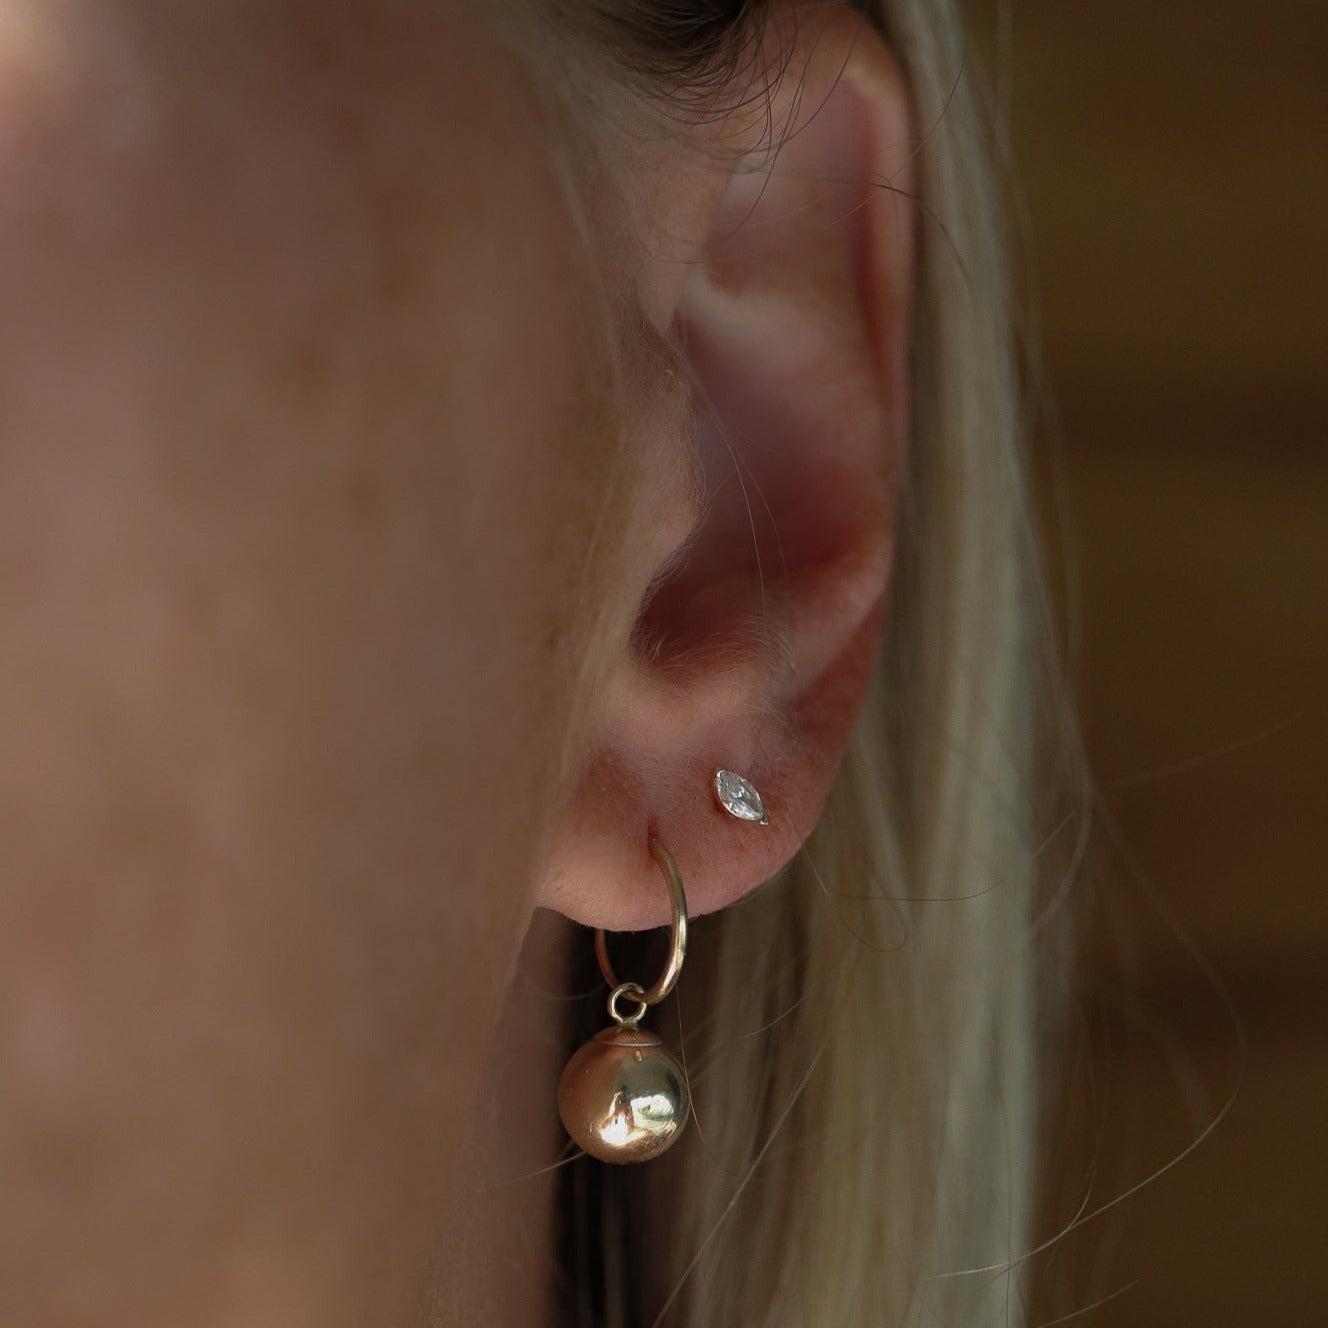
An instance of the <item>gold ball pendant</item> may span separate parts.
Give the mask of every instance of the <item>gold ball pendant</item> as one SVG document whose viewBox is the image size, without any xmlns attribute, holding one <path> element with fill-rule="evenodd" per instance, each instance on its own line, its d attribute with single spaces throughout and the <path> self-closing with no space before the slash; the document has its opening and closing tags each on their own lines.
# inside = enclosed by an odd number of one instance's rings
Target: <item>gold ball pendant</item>
<svg viewBox="0 0 1328 1328">
<path fill-rule="evenodd" d="M 690 1101 L 684 1068 L 656 1035 L 627 1023 L 607 1028 L 575 1053 L 563 1071 L 558 1092 L 560 1114 L 569 1136 L 583 1151 L 607 1163 L 643 1162 L 660 1155 L 678 1139 L 689 1116 Z"/>
</svg>

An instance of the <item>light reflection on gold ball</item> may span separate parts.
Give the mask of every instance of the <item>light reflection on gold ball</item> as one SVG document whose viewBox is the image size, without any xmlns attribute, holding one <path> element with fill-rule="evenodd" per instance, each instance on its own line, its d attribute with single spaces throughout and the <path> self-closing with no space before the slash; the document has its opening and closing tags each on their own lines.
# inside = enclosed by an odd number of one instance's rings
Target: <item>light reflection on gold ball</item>
<svg viewBox="0 0 1328 1328">
<path fill-rule="evenodd" d="M 643 1162 L 662 1153 L 678 1138 L 688 1118 L 690 1103 L 685 1074 L 678 1061 L 655 1034 L 636 1028 L 615 1025 L 602 1031 L 571 1058 L 562 1074 L 558 1092 L 560 1114 L 569 1135 L 585 1152 L 607 1163 Z"/>
</svg>

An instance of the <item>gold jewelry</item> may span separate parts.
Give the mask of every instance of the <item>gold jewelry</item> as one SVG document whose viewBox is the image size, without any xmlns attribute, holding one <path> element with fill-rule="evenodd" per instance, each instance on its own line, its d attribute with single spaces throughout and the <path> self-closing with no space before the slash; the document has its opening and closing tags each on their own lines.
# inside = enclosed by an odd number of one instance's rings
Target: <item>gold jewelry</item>
<svg viewBox="0 0 1328 1328">
<path fill-rule="evenodd" d="M 690 1114 L 690 1093 L 684 1069 L 658 1036 L 638 1027 L 648 1008 L 662 1001 L 676 985 L 685 957 L 687 938 L 687 909 L 681 878 L 670 854 L 653 836 L 648 845 L 668 884 L 672 910 L 671 946 L 665 969 L 649 989 L 632 982 L 619 983 L 609 960 L 603 929 L 595 931 L 595 949 L 601 970 L 611 989 L 607 1009 L 614 1022 L 574 1054 L 562 1073 L 558 1093 L 560 1115 L 571 1139 L 587 1153 L 607 1163 L 643 1162 L 661 1154 L 679 1138 Z M 623 1000 L 637 1008 L 625 1015 L 618 1007 Z"/>
</svg>

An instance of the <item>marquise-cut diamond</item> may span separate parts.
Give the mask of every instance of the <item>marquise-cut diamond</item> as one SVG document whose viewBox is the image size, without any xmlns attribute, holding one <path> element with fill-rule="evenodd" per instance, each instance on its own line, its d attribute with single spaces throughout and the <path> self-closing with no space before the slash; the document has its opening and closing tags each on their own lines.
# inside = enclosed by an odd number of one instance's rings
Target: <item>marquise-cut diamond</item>
<svg viewBox="0 0 1328 1328">
<path fill-rule="evenodd" d="M 723 808 L 738 819 L 768 825 L 769 817 L 761 795 L 748 779 L 734 772 L 719 768 L 715 773 L 714 786 L 717 799 Z"/>
</svg>

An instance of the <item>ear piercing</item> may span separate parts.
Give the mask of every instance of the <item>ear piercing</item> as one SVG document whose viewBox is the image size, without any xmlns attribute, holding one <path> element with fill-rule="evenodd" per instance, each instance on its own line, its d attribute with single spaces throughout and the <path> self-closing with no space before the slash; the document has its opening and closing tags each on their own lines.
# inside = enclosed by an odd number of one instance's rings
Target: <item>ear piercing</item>
<svg viewBox="0 0 1328 1328">
<path fill-rule="evenodd" d="M 662 1154 L 680 1135 L 689 1117 L 690 1095 L 684 1068 L 656 1035 L 638 1027 L 648 1008 L 663 1000 L 676 984 L 685 956 L 687 937 L 687 910 L 681 878 L 669 852 L 653 837 L 648 845 L 666 880 L 672 908 L 672 935 L 669 955 L 663 972 L 651 987 L 619 982 L 609 961 L 604 931 L 596 929 L 595 948 L 601 971 L 612 990 L 608 1000 L 608 1012 L 614 1023 L 577 1051 L 564 1069 L 558 1091 L 560 1115 L 571 1139 L 587 1153 L 607 1163 L 643 1162 Z M 623 1001 L 636 1008 L 625 1014 L 618 1007 Z"/>
<path fill-rule="evenodd" d="M 715 796 L 720 806 L 736 819 L 764 825 L 770 825 L 770 818 L 760 793 L 748 779 L 741 775 L 719 767 L 715 772 L 713 784 Z"/>
<path fill-rule="evenodd" d="M 595 952 L 603 975 L 611 990 L 606 1007 L 613 1023 L 575 1053 L 564 1068 L 558 1088 L 559 1112 L 569 1135 L 584 1152 L 606 1163 L 642 1162 L 663 1154 L 680 1136 L 690 1115 L 690 1092 L 684 1068 L 657 1035 L 639 1028 L 646 1011 L 669 995 L 679 978 L 686 952 L 688 916 L 682 880 L 671 855 L 659 840 L 652 837 L 648 846 L 665 879 L 670 898 L 672 917 L 670 950 L 663 972 L 649 989 L 634 982 L 620 982 L 609 958 L 604 930 L 595 931 Z M 768 826 L 770 818 L 759 792 L 745 777 L 721 768 L 714 771 L 713 790 L 720 807 L 739 820 Z"/>
</svg>

